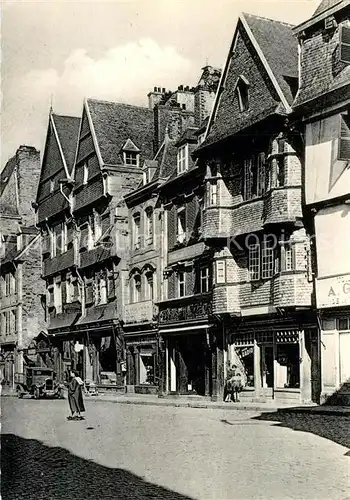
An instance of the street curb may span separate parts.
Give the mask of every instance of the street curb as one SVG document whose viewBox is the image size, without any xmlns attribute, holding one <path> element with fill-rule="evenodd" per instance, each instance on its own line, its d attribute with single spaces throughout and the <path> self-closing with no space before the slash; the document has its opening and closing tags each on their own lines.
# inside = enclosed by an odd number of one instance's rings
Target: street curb
<svg viewBox="0 0 350 500">
<path fill-rule="evenodd" d="M 350 417 L 350 408 L 332 409 L 319 407 L 309 408 L 304 408 L 282 408 L 278 410 L 278 413 L 289 413 L 298 414 L 302 413 L 306 414 L 319 415 L 342 416 Z"/>
<path fill-rule="evenodd" d="M 236 410 L 266 411 L 277 411 L 278 408 L 265 407 L 257 406 L 241 406 L 213 404 L 205 404 L 185 402 L 172 402 L 158 401 L 160 402 L 148 401 L 113 400 L 93 399 L 96 401 L 103 402 L 107 402 L 128 405 L 156 406 L 169 407 L 183 408 L 206 409 Z M 85 399 L 85 401 L 90 401 L 90 399 Z"/>
<path fill-rule="evenodd" d="M 127 399 L 123 400 L 119 398 L 105 398 L 97 396 L 92 396 L 90 397 L 85 397 L 85 401 L 103 402 L 117 404 L 128 405 L 153 406 L 183 408 L 204 409 L 229 410 L 244 411 L 273 412 L 283 414 L 299 414 L 318 415 L 341 416 L 350 417 L 350 408 L 325 408 L 317 406 L 307 407 L 289 407 L 256 406 L 251 406 L 236 404 L 204 403 L 196 402 L 174 401 L 165 400 L 160 398 L 158 401 L 151 401 L 132 399 L 134 400 Z M 1 397 L 8 398 L 13 398 L 18 396 L 15 394 L 1 394 Z"/>
</svg>

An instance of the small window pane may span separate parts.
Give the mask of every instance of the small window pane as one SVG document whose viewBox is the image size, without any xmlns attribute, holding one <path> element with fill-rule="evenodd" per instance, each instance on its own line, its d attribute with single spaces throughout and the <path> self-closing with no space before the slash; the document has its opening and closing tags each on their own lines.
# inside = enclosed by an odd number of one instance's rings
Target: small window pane
<svg viewBox="0 0 350 500">
<path fill-rule="evenodd" d="M 338 329 L 341 330 L 348 330 L 349 328 L 349 319 L 347 318 L 340 318 L 338 321 Z"/>
<path fill-rule="evenodd" d="M 250 276 L 251 280 L 259 280 L 260 276 L 260 245 L 257 243 L 249 245 L 249 253 L 248 264 Z"/>
<path fill-rule="evenodd" d="M 216 261 L 216 282 L 219 283 L 225 283 L 226 281 L 225 265 L 225 261 L 223 260 L 219 260 L 221 261 Z"/>
</svg>

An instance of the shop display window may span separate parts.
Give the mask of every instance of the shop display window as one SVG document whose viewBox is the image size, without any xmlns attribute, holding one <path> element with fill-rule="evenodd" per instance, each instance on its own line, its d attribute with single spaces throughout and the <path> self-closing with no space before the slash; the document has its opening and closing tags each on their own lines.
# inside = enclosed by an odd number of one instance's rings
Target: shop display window
<svg viewBox="0 0 350 500">
<path fill-rule="evenodd" d="M 242 346 L 234 348 L 238 358 L 235 363 L 239 366 L 238 367 L 242 372 L 245 387 L 254 387 L 254 346 Z"/>
<path fill-rule="evenodd" d="M 155 363 L 155 356 L 152 350 L 145 349 L 140 351 L 140 379 L 139 384 L 148 384 L 153 385 L 155 382 L 155 369 L 154 371 Z"/>
<path fill-rule="evenodd" d="M 277 362 L 276 373 L 276 384 L 277 388 L 300 388 L 300 363 L 299 344 L 295 343 L 295 344 L 277 344 L 276 360 Z"/>
</svg>

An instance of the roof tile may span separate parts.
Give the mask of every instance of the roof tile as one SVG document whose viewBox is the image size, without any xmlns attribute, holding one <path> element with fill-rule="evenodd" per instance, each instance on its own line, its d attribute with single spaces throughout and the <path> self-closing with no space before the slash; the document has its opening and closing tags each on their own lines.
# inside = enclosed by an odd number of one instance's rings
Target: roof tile
<svg viewBox="0 0 350 500">
<path fill-rule="evenodd" d="M 87 104 L 93 124 L 97 140 L 100 150 L 103 162 L 107 165 L 115 165 L 122 164 L 122 160 L 120 152 L 127 139 L 130 139 L 140 150 L 140 160 L 142 164 L 144 159 L 153 157 L 154 126 L 153 111 L 147 108 L 130 105 L 92 99 L 88 99 Z"/>
<path fill-rule="evenodd" d="M 69 173 L 73 172 L 72 171 L 76 152 L 79 130 L 80 126 L 80 118 L 76 117 L 53 114 L 52 117 L 54 121 L 57 132 L 67 166 Z"/>
</svg>

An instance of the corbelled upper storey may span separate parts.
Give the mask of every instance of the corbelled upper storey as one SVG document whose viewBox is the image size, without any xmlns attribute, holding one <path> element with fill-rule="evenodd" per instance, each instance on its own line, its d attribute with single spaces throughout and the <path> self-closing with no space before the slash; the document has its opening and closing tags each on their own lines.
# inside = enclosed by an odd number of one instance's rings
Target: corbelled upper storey
<svg viewBox="0 0 350 500">
<path fill-rule="evenodd" d="M 299 90 L 294 103 L 294 108 L 298 111 L 313 113 L 346 100 L 350 98 L 350 0 L 324 0 L 320 5 L 311 18 L 294 29 L 295 35 L 299 38 L 300 52 L 300 69 Z"/>
<path fill-rule="evenodd" d="M 298 47 L 297 40 L 293 33 L 291 25 L 280 22 L 246 14 L 242 14 L 239 18 L 219 87 L 213 112 L 209 123 L 208 134 L 201 148 L 225 139 L 262 120 L 269 116 L 276 114 L 285 114 L 290 112 L 292 103 L 297 90 L 298 74 Z"/>
</svg>

